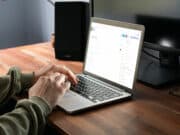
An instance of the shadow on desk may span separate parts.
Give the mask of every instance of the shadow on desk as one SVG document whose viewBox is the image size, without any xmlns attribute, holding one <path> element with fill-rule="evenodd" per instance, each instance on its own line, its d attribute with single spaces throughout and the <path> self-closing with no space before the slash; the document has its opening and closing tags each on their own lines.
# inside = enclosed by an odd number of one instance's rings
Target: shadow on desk
<svg viewBox="0 0 180 135">
<path fill-rule="evenodd" d="M 55 126 L 48 124 L 47 124 L 45 128 L 45 130 L 44 135 L 65 135 L 65 133 L 60 133 L 60 131 L 56 128 L 55 127 Z"/>
</svg>

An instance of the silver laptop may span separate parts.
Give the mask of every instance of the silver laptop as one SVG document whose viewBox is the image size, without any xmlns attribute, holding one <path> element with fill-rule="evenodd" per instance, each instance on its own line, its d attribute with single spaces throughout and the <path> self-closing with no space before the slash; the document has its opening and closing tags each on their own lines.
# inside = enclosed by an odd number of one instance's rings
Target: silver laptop
<svg viewBox="0 0 180 135">
<path fill-rule="evenodd" d="M 97 18 L 92 18 L 91 23 L 88 42 L 84 67 L 83 73 L 76 75 L 79 79 L 78 85 L 72 86 L 70 90 L 66 93 L 62 100 L 59 102 L 59 106 L 67 112 L 72 113 L 100 105 L 106 104 L 108 103 L 125 99 L 132 97 L 132 96 L 138 63 L 140 56 L 143 39 L 144 33 L 144 26 L 135 24 L 131 24 L 122 22 L 103 19 Z"/>
</svg>

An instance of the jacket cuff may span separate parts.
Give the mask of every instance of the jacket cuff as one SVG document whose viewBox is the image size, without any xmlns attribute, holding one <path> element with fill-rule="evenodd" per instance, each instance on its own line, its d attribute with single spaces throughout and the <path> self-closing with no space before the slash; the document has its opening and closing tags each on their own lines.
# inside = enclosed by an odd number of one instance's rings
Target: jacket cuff
<svg viewBox="0 0 180 135">
<path fill-rule="evenodd" d="M 34 73 L 25 73 L 27 74 L 22 73 L 21 76 L 21 87 L 22 91 L 24 89 L 30 88 L 33 84 L 34 77 Z"/>
<path fill-rule="evenodd" d="M 44 99 L 39 97 L 34 96 L 30 98 L 30 102 L 31 101 L 36 104 L 41 108 L 42 112 L 44 112 L 45 117 L 46 116 L 49 115 L 52 111 L 52 109 L 48 102 Z"/>
</svg>

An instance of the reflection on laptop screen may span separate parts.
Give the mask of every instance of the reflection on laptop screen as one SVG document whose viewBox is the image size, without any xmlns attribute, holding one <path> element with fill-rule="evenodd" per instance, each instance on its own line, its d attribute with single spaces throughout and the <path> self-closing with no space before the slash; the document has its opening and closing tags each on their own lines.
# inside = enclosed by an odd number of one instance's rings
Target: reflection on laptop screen
<svg viewBox="0 0 180 135">
<path fill-rule="evenodd" d="M 141 31 L 136 30 L 127 28 L 123 28 L 116 26 L 109 25 L 93 22 L 92 21 L 91 27 L 91 31 L 90 31 L 88 47 L 86 56 L 85 71 L 94 74 L 98 76 L 116 83 L 126 87 L 132 89 L 134 80 L 136 65 L 138 57 L 138 52 L 140 45 L 141 35 Z"/>
</svg>

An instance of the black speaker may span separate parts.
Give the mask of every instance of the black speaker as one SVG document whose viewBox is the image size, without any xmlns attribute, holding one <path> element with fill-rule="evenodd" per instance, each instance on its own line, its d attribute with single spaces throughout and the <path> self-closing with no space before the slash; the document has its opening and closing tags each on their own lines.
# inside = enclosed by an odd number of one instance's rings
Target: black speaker
<svg viewBox="0 0 180 135">
<path fill-rule="evenodd" d="M 55 55 L 57 59 L 66 60 L 70 60 L 83 61 L 85 56 L 85 52 L 87 41 L 88 34 L 90 21 L 90 4 L 86 2 L 79 2 L 75 1 L 77 2 L 56 2 L 55 5 Z"/>
</svg>

